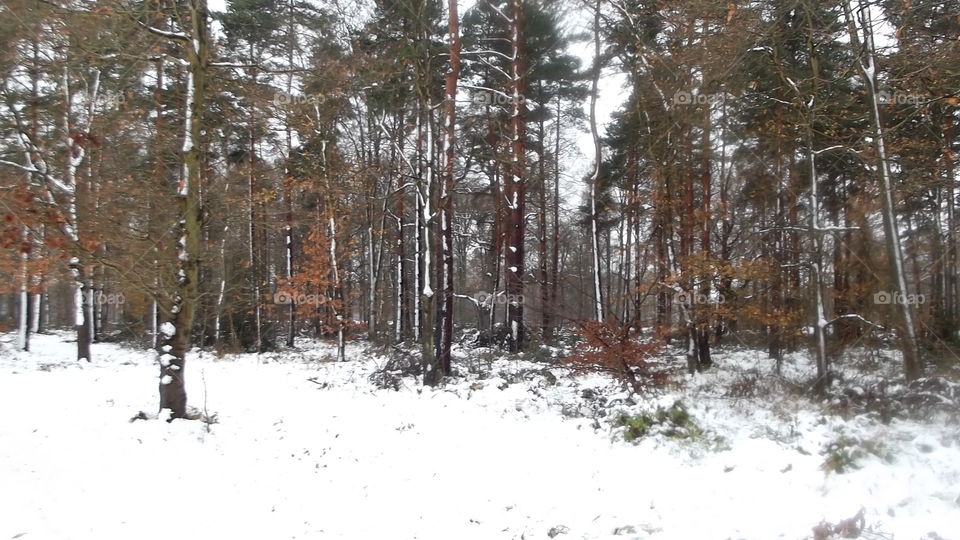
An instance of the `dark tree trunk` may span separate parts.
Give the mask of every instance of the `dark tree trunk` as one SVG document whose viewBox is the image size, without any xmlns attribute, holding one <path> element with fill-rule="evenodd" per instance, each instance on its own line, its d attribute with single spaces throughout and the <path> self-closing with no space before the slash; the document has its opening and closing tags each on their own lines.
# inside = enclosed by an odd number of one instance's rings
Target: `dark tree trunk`
<svg viewBox="0 0 960 540">
<path fill-rule="evenodd" d="M 187 399 L 184 381 L 184 373 L 186 354 L 189 348 L 198 296 L 199 260 L 201 239 L 201 219 L 199 201 L 200 184 L 202 176 L 202 118 L 208 57 L 207 52 L 207 0 L 189 0 L 190 41 L 183 41 L 189 62 L 188 120 L 183 158 L 185 172 L 177 191 L 177 216 L 181 216 L 178 226 L 176 288 L 169 312 L 171 320 L 162 325 L 159 356 L 161 367 L 159 390 L 161 410 L 170 409 L 170 419 L 187 417 Z"/>
<path fill-rule="evenodd" d="M 443 135 L 443 174 L 439 206 L 441 231 L 438 236 L 439 242 L 440 267 L 438 271 L 440 278 L 440 298 L 438 304 L 439 317 L 438 326 L 439 334 L 436 346 L 436 360 L 432 370 L 428 370 L 424 376 L 424 383 L 432 385 L 439 383 L 450 373 L 454 307 L 454 265 L 453 261 L 454 189 L 456 120 L 456 95 L 460 69 L 460 55 L 461 45 L 459 33 L 459 18 L 457 8 L 457 0 L 448 0 L 448 31 L 450 63 L 445 82 L 445 93 Z"/>
<path fill-rule="evenodd" d="M 520 350 L 525 340 L 523 310 L 524 272 L 525 206 L 525 147 L 524 60 L 522 45 L 522 0 L 511 0 L 512 10 L 512 27 L 511 36 L 513 59 L 511 63 L 512 115 L 511 119 L 512 133 L 512 161 L 506 186 L 507 213 L 506 268 L 507 317 L 510 332 L 509 349 L 514 352 Z"/>
</svg>

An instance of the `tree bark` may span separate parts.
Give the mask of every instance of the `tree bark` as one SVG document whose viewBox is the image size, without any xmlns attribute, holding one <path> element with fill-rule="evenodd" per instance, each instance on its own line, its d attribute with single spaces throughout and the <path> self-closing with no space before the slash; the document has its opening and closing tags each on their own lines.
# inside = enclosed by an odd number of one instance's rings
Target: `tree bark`
<svg viewBox="0 0 960 540">
<path fill-rule="evenodd" d="M 860 28 L 863 34 L 862 47 L 850 4 L 848 0 L 843 5 L 852 47 L 858 56 L 858 65 L 867 89 L 873 128 L 873 141 L 876 149 L 881 183 L 881 196 L 886 244 L 890 265 L 891 280 L 895 290 L 895 306 L 899 319 L 899 329 L 905 376 L 912 380 L 922 376 L 922 366 L 913 310 L 909 297 L 904 259 L 896 213 L 893 180 L 890 172 L 883 125 L 879 110 L 876 55 L 869 7 L 860 2 L 859 8 Z"/>
<path fill-rule="evenodd" d="M 509 348 L 512 352 L 520 351 L 525 340 L 523 294 L 524 289 L 525 191 L 525 105 L 524 101 L 525 81 L 524 55 L 522 47 L 522 0 L 511 0 L 512 9 L 511 32 L 511 42 L 512 54 L 511 69 L 512 113 L 511 117 L 512 139 L 512 159 L 509 169 L 505 192 L 507 211 L 506 271 L 507 315 L 510 335 Z"/>
<path fill-rule="evenodd" d="M 596 202 L 602 162 L 602 146 L 597 125 L 596 110 L 596 104 L 598 97 L 598 86 L 601 69 L 600 44 L 600 16 L 601 0 L 596 0 L 594 8 L 594 21 L 593 25 L 594 37 L 594 59 L 593 74 L 591 83 L 590 128 L 594 146 L 594 153 L 595 165 L 590 187 L 590 216 L 594 304 L 594 316 L 596 321 L 602 323 L 604 319 L 603 300 L 601 285 L 601 275 L 599 245 L 599 217 Z"/>
<path fill-rule="evenodd" d="M 559 286 L 559 218 L 560 196 L 559 192 L 560 176 L 560 152 L 561 130 L 561 99 L 558 94 L 557 101 L 555 135 L 554 147 L 553 210 L 552 218 L 551 267 L 550 290 L 548 316 L 548 325 L 551 338 L 555 337 L 557 332 L 557 307 L 560 303 L 558 298 Z"/>
<path fill-rule="evenodd" d="M 444 161 L 443 171 L 444 176 L 441 187 L 440 212 L 441 235 L 442 239 L 441 254 L 442 296 L 440 330 L 440 338 L 438 346 L 436 381 L 440 381 L 451 372 L 451 351 L 454 310 L 454 264 L 453 260 L 454 190 L 456 119 L 456 95 L 461 66 L 461 46 L 457 0 L 448 0 L 448 31 L 450 63 L 445 82 L 444 125 L 443 157 Z"/>
<path fill-rule="evenodd" d="M 159 352 L 161 371 L 159 390 L 161 410 L 168 409 L 170 419 L 187 417 L 187 398 L 184 381 L 186 353 L 189 349 L 198 297 L 199 261 L 201 242 L 201 221 L 199 197 L 202 174 L 202 120 L 208 64 L 207 21 L 208 14 L 206 0 L 189 0 L 188 7 L 189 13 L 190 39 L 182 42 L 189 64 L 183 154 L 184 173 L 176 192 L 179 237 L 177 244 L 178 261 L 175 292 L 169 311 L 170 320 L 161 326 L 161 344 Z"/>
</svg>

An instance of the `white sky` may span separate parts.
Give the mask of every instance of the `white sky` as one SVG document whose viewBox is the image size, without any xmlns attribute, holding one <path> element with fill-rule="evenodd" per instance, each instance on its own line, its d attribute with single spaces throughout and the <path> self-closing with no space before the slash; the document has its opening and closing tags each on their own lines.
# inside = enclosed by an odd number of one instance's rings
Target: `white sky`
<svg viewBox="0 0 960 540">
<path fill-rule="evenodd" d="M 602 70 L 598 86 L 598 97 L 596 105 L 596 115 L 601 137 L 605 136 L 606 128 L 613 114 L 627 99 L 627 91 L 624 87 L 627 78 L 621 73 L 608 67 Z M 580 180 L 594 169 L 594 149 L 592 136 L 589 130 L 589 126 L 585 125 L 586 132 L 575 134 L 568 134 L 568 136 L 576 136 L 577 147 L 581 155 L 568 158 L 565 170 L 568 177 L 567 191 L 574 190 L 582 191 L 583 185 Z M 588 9 L 571 10 L 566 30 L 570 34 L 584 33 L 593 36 L 593 18 L 592 11 Z M 594 62 L 594 46 L 592 41 L 572 44 L 570 52 L 579 57 L 583 68 L 589 68 Z M 583 105 L 585 118 L 589 118 L 590 102 L 589 97 Z M 579 199 L 568 199 L 568 204 L 579 204 Z"/>
<path fill-rule="evenodd" d="M 581 179 L 594 169 L 593 142 L 588 126 L 584 125 L 584 131 L 568 131 L 564 137 L 576 140 L 574 155 L 564 156 L 562 171 L 565 179 L 562 185 L 563 197 L 563 204 L 569 209 L 578 205 L 583 186 Z M 621 106 L 626 99 L 624 87 L 625 76 L 608 68 L 602 73 L 597 104 L 597 117 L 601 135 L 605 135 L 605 126 L 609 123 L 612 113 Z M 592 36 L 592 12 L 585 8 L 581 10 L 571 8 L 569 16 L 564 19 L 568 23 L 565 29 L 568 33 L 585 33 Z M 589 67 L 593 61 L 593 45 L 590 41 L 572 44 L 570 52 L 579 57 L 584 68 Z M 226 7 L 226 0 L 207 0 L 210 11 L 224 11 Z M 474 4 L 476 0 L 459 0 L 458 5 L 461 16 Z M 590 99 L 584 102 L 584 116 L 589 117 Z"/>
</svg>

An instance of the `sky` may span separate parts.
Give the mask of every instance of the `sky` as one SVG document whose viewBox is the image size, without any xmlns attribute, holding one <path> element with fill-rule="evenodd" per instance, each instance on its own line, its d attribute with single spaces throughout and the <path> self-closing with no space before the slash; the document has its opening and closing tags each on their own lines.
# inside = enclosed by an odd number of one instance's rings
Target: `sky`
<svg viewBox="0 0 960 540">
<path fill-rule="evenodd" d="M 622 73 L 609 67 L 602 69 L 598 87 L 598 93 L 596 105 L 596 116 L 601 137 L 605 136 L 605 129 L 616 110 L 620 108 L 627 98 L 625 86 L 626 78 Z M 594 170 L 594 148 L 592 136 L 587 125 L 586 132 L 576 134 L 577 147 L 582 155 L 567 164 L 567 169 L 575 187 L 583 185 L 577 181 Z M 566 19 L 568 23 L 567 31 L 571 34 L 582 33 L 593 36 L 593 22 L 592 11 L 585 9 L 574 9 Z M 572 44 L 570 52 L 580 58 L 582 67 L 592 66 L 594 59 L 594 50 L 593 41 Z M 588 98 L 584 103 L 584 117 L 589 118 L 590 102 Z"/>
<path fill-rule="evenodd" d="M 563 205 L 568 209 L 578 205 L 584 186 L 581 180 L 591 173 L 594 167 L 594 151 L 592 137 L 588 126 L 584 125 L 581 130 L 568 130 L 563 137 L 576 143 L 568 154 L 562 157 L 562 179 Z M 608 67 L 602 71 L 596 107 L 597 120 L 601 136 L 605 135 L 605 128 L 614 113 L 626 100 L 624 85 L 626 80 L 622 74 Z M 570 34 L 581 33 L 592 35 L 592 11 L 587 8 L 572 7 L 564 19 L 566 26 L 565 30 Z M 587 67 L 593 63 L 593 48 L 592 41 L 571 43 L 570 53 L 580 58 L 582 66 Z M 226 7 L 226 0 L 208 0 L 208 6 L 211 11 L 224 11 Z M 475 4 L 475 0 L 459 0 L 458 5 L 461 17 Z M 590 99 L 583 104 L 585 118 L 589 118 Z"/>
</svg>

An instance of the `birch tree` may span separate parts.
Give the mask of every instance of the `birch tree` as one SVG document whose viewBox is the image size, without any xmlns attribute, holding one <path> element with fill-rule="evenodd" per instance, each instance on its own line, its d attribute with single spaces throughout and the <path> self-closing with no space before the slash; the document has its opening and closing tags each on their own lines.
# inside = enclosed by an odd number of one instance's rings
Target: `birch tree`
<svg viewBox="0 0 960 540">
<path fill-rule="evenodd" d="M 872 16 L 869 6 L 861 1 L 855 15 L 849 0 L 843 6 L 851 45 L 857 53 L 857 64 L 866 89 L 872 125 L 872 137 L 877 157 L 877 172 L 880 180 L 883 221 L 890 267 L 890 278 L 894 288 L 893 301 L 900 320 L 899 330 L 905 375 L 910 379 L 916 379 L 923 373 L 916 324 L 912 304 L 907 300 L 910 296 L 907 281 L 899 224 L 897 219 L 895 193 L 885 141 L 885 131 L 879 108 L 878 68 Z"/>
</svg>

